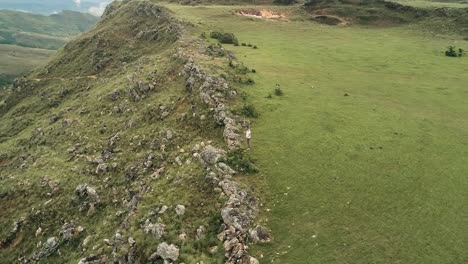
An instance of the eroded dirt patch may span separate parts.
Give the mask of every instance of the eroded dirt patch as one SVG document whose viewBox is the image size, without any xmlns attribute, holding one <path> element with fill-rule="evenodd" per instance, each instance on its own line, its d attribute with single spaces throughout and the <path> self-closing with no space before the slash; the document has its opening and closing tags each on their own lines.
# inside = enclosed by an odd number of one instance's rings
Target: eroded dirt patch
<svg viewBox="0 0 468 264">
<path fill-rule="evenodd" d="M 243 16 L 256 18 L 265 19 L 287 19 L 287 17 L 285 14 L 266 9 L 243 9 L 235 12 L 235 14 Z"/>
</svg>

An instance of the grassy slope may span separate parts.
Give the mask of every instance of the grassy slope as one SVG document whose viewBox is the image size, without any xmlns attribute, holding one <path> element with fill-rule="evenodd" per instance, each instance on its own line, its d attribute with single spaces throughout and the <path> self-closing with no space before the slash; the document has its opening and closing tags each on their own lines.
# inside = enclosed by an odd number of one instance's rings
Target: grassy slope
<svg viewBox="0 0 468 264">
<path fill-rule="evenodd" d="M 222 146 L 222 132 L 210 118 L 200 122 L 200 114 L 208 116 L 212 113 L 197 100 L 198 94 L 193 97 L 186 93 L 184 77 L 179 75 L 184 64 L 172 56 L 181 43 L 174 44 L 177 27 L 164 10 L 156 16 L 144 15 L 136 1 L 128 3 L 115 2 L 123 8 L 111 14 L 94 29 L 68 44 L 49 65 L 50 73 L 30 74 L 30 83 L 19 89 L 11 89 L 10 107 L 4 108 L 0 99 L 0 213 L 0 237 L 0 241 L 7 237 L 13 222 L 21 217 L 28 219 L 12 243 L 0 250 L 0 263 L 13 263 L 21 256 L 31 257 L 38 243 L 52 236 L 58 236 L 64 221 L 74 221 L 87 228 L 84 233 L 60 245 L 61 257 L 57 254 L 43 259 L 39 263 L 77 263 L 81 258 L 91 255 L 111 255 L 112 248 L 103 245 L 103 238 L 111 239 L 118 230 L 123 234 L 125 242 L 130 235 L 138 242 L 137 263 L 149 263 L 148 258 L 162 241 L 176 244 L 180 249 L 179 263 L 223 263 L 222 246 L 215 236 L 220 226 L 220 202 L 210 183 L 204 180 L 206 172 L 194 157 L 191 164 L 177 165 L 175 158 L 180 157 L 184 162 L 191 160 L 193 144 L 212 139 L 214 145 Z M 88 183 L 95 187 L 102 201 L 93 216 L 89 217 L 73 203 L 74 190 L 79 183 Z M 108 151 L 112 152 L 110 160 L 118 166 L 101 176 L 95 173 L 96 166 L 88 161 L 86 157 L 98 157 Z M 167 233 L 161 240 L 143 233 L 141 224 L 147 219 L 165 224 Z M 115 54 L 105 67 L 98 72 L 87 62 L 98 54 Z M 154 90 L 142 94 L 136 86 L 136 81 L 157 84 Z M 158 38 L 136 38 L 137 32 L 157 28 Z M 59 190 L 50 194 L 49 186 L 41 186 L 41 180 L 45 177 L 58 183 Z M 196 229 L 202 225 L 207 228 L 207 239 L 195 240 Z M 134 195 L 138 197 L 138 208 L 128 213 L 127 203 Z M 173 208 L 178 204 L 187 205 L 186 215 L 177 217 Z M 136 103 L 127 91 L 133 87 L 144 97 Z M 166 213 L 149 216 L 149 212 L 164 205 L 170 206 Z M 152 172 L 161 167 L 166 168 L 159 179 L 151 179 Z M 67 148 L 80 143 L 79 154 L 68 153 Z M 92 238 L 87 251 L 80 245 L 88 235 Z M 109 139 L 117 134 L 120 138 L 109 151 Z M 148 159 L 149 153 L 155 153 L 151 165 L 141 165 Z M 166 130 L 173 130 L 173 139 L 166 140 Z M 209 248 L 216 245 L 221 249 L 216 253 L 209 253 Z M 135 179 L 128 178 L 131 168 L 136 168 Z M 187 233 L 187 242 L 177 238 L 180 233 Z M 166 118 L 161 117 L 163 106 L 169 114 Z M 42 235 L 33 236 L 40 226 L 43 230 Z M 122 258 L 126 253 L 123 248 L 117 255 Z M 206 57 L 209 62 L 225 60 Z M 56 122 L 50 121 L 52 116 L 58 116 Z M 97 74 L 88 79 L 84 74 Z M 188 37 L 183 43 L 190 43 L 192 39 Z M 124 216 L 115 215 L 122 209 Z M 111 94 L 117 94 L 115 99 L 111 99 Z"/>
<path fill-rule="evenodd" d="M 266 257 L 262 262 L 291 263 L 463 263 L 468 261 L 466 249 L 468 227 L 467 222 L 468 210 L 466 206 L 468 182 L 467 178 L 468 108 L 466 104 L 468 76 L 465 71 L 468 66 L 468 58 L 457 59 L 445 58 L 442 53 L 447 45 L 452 44 L 468 49 L 468 44 L 457 37 L 435 37 L 418 33 L 417 29 L 405 28 L 386 28 L 332 27 L 303 22 L 281 22 L 254 20 L 231 15 L 232 7 L 189 7 L 171 6 L 177 14 L 199 24 L 202 30 L 224 30 L 234 32 L 241 42 L 249 42 L 259 46 L 258 50 L 241 47 L 231 47 L 248 66 L 258 71 L 253 77 L 257 83 L 248 93 L 262 114 L 253 127 L 253 149 L 266 184 L 266 206 L 272 210 L 267 216 L 275 238 L 271 245 L 255 247 L 256 252 Z M 286 96 L 267 100 L 266 95 L 273 92 L 275 83 L 281 83 Z"/>
<path fill-rule="evenodd" d="M 50 50 L 28 48 L 11 45 L 4 45 L 0 44 L 0 86 L 4 85 L 3 84 L 11 82 L 15 77 L 26 73 L 34 68 L 45 64 L 55 52 Z"/>
<path fill-rule="evenodd" d="M 46 16 L 7 10 L 0 10 L 0 86 L 10 83 L 16 77 L 27 72 L 32 69 L 47 62 L 53 52 L 41 50 L 42 49 L 57 50 L 73 37 L 87 30 L 96 23 L 98 18 L 90 15 L 77 12 L 68 11 L 64 11 L 58 14 Z M 15 47 L 11 45 L 16 45 L 21 47 Z"/>
<path fill-rule="evenodd" d="M 395 2 L 401 3 L 401 4 L 413 6 L 418 7 L 440 7 L 459 8 L 467 8 L 468 6 L 468 1 L 460 0 L 462 1 L 441 1 L 421 0 L 396 0 Z"/>
<path fill-rule="evenodd" d="M 91 15 L 77 12 L 65 11 L 58 14 L 47 16 L 8 10 L 0 10 L 0 29 L 6 31 L 19 31 L 58 36 L 71 36 L 84 31 L 96 23 L 96 21 L 99 19 Z"/>
</svg>

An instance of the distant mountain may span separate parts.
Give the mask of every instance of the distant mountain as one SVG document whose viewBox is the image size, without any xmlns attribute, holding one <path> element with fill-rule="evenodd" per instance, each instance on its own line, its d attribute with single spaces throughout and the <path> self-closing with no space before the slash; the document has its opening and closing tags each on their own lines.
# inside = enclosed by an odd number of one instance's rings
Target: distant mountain
<svg viewBox="0 0 468 264">
<path fill-rule="evenodd" d="M 68 10 L 84 12 L 88 12 L 97 8 L 101 10 L 105 7 L 106 3 L 107 4 L 113 1 L 111 0 L 47 0 L 0 0 L 0 9 L 6 9 L 47 15 L 59 12 L 63 10 Z M 99 13 L 95 13 L 96 15 L 100 15 Z"/>
</svg>

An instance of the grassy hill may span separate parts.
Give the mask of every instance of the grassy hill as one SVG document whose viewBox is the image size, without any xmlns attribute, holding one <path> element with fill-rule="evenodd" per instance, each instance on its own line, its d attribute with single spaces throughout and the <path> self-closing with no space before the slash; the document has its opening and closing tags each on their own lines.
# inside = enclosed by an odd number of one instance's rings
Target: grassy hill
<svg viewBox="0 0 468 264">
<path fill-rule="evenodd" d="M 172 12 L 149 1 L 116 1 L 108 9 L 104 17 L 94 29 L 67 44 L 47 66 L 15 82 L 11 90 L 3 91 L 0 110 L 0 225 L 7 228 L 0 228 L 0 258 L 2 262 L 65 263 L 163 263 L 163 259 L 177 263 L 225 263 L 225 256 L 234 263 L 241 259 L 245 263 L 255 263 L 245 248 L 246 232 L 258 210 L 257 199 L 251 195 L 251 190 L 236 182 L 234 177 L 242 177 L 241 171 L 233 175 L 246 159 L 238 148 L 240 120 L 228 110 L 241 88 L 236 72 L 227 66 L 234 56 L 218 57 L 207 53 L 208 44 L 191 36 L 192 25 L 173 18 Z M 223 243 L 233 247 L 225 253 Z"/>
<path fill-rule="evenodd" d="M 464 32 L 464 9 L 449 9 L 446 14 L 433 8 L 415 8 L 379 1 L 339 1 L 303 6 L 202 5 L 193 6 L 133 0 L 115 1 L 95 28 L 68 43 L 46 66 L 15 82 L 12 89 L 0 93 L 0 226 L 8 227 L 0 229 L 0 259 L 5 262 L 72 263 L 217 263 L 240 264 L 278 263 L 464 263 L 468 261 L 466 249 L 468 168 L 466 147 L 468 143 L 466 57 L 449 58 L 443 53 L 449 45 L 468 50 Z M 248 149 L 240 137 L 250 125 L 252 129 L 252 147 Z M 240 45 L 222 44 L 211 35 L 231 39 L 235 36 Z M 452 27 L 457 20 L 462 30 Z M 418 17 L 418 11 L 430 16 Z"/>
<path fill-rule="evenodd" d="M 256 106 L 259 117 L 254 121 L 252 151 L 260 170 L 259 178 L 248 179 L 251 185 L 263 185 L 264 223 L 272 229 L 273 243 L 255 246 L 254 256 L 263 256 L 260 263 L 465 263 L 468 259 L 465 249 L 468 227 L 465 219 L 468 214 L 465 204 L 468 185 L 466 155 L 468 124 L 464 117 L 468 115 L 466 104 L 468 75 L 464 73 L 468 65 L 467 58 L 450 59 L 442 53 L 449 44 L 468 49 L 468 43 L 459 34 L 439 35 L 428 33 L 426 23 L 399 23 L 391 26 L 349 24 L 334 26 L 319 24 L 296 17 L 297 9 L 273 7 L 267 9 L 286 15 L 286 19 L 263 19 L 234 15 L 245 6 L 170 7 L 179 16 L 198 25 L 199 33 L 217 31 L 233 32 L 241 42 L 256 45 L 258 49 L 228 46 L 246 65 L 257 72 L 249 76 L 256 82 L 247 91 L 248 102 Z M 284 96 L 275 96 L 276 83 L 281 85 Z"/>
<path fill-rule="evenodd" d="M 4 45 L 0 44 L 0 54 L 1 58 L 0 63 L 0 87 L 8 84 L 12 83 L 15 78 L 21 75 L 26 74 L 33 69 L 37 67 L 45 65 L 49 61 L 51 57 L 55 52 L 50 50 L 36 49 L 21 47 L 13 45 Z"/>
</svg>

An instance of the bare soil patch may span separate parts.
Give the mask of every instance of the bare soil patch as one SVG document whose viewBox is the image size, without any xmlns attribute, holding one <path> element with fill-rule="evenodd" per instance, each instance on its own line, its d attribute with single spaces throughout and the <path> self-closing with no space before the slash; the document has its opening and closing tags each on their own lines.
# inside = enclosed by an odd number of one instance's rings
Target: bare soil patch
<svg viewBox="0 0 468 264">
<path fill-rule="evenodd" d="M 264 19 L 286 19 L 287 17 L 285 14 L 273 11 L 266 9 L 243 9 L 235 12 L 238 15 L 249 17 Z"/>
</svg>

